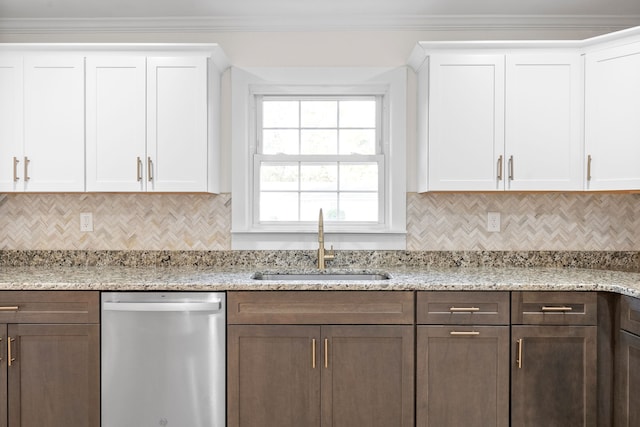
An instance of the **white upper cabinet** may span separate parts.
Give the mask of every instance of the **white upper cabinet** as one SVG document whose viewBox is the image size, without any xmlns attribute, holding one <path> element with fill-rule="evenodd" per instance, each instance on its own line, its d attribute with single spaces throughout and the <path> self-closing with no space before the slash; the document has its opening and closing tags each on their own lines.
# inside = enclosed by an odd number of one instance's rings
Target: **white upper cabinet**
<svg viewBox="0 0 640 427">
<path fill-rule="evenodd" d="M 583 190 L 582 133 L 582 62 L 578 53 L 506 54 L 506 103 L 504 175 L 506 190 Z"/>
<path fill-rule="evenodd" d="M 419 126 L 419 145 L 426 144 L 427 150 L 418 148 L 420 153 L 427 153 L 427 160 L 420 158 L 419 168 L 427 167 L 429 173 L 418 176 L 428 177 L 427 183 L 419 183 L 419 191 L 471 191 L 526 190 L 535 191 L 582 190 L 582 63 L 578 53 L 515 53 L 508 51 L 494 53 L 470 52 L 432 53 L 420 70 L 418 79 L 419 93 L 428 95 L 428 99 L 419 101 L 418 117 L 425 118 L 424 111 L 428 110 L 428 132 Z M 424 90 L 425 79 L 428 83 L 428 90 Z"/>
<path fill-rule="evenodd" d="M 219 192 L 220 149 L 219 144 L 220 114 L 220 79 L 229 64 L 218 44 L 0 44 L 0 191 L 5 192 L 104 192 Z"/>
<path fill-rule="evenodd" d="M 205 57 L 190 57 L 164 58 L 149 58 L 147 64 L 148 105 L 147 142 L 147 191 L 173 192 L 184 191 L 203 192 L 207 191 L 208 155 L 207 132 L 207 62 Z"/>
<path fill-rule="evenodd" d="M 19 162 L 18 166 L 16 191 L 34 191 L 38 192 L 59 191 L 67 191 L 71 192 L 84 191 L 84 58 L 79 56 L 51 55 L 31 55 L 24 57 L 24 118 L 23 151 L 13 154 Z"/>
<path fill-rule="evenodd" d="M 218 114 L 220 70 L 204 52 L 163 52 L 163 56 L 145 55 L 110 55 L 87 58 L 87 191 L 208 192 L 218 191 L 216 178 L 219 172 L 218 124 L 216 120 Z"/>
<path fill-rule="evenodd" d="M 0 57 L 0 186 L 0 191 L 7 192 L 15 191 L 19 186 L 22 190 L 22 182 L 18 177 L 18 161 L 23 161 L 23 138 L 22 134 L 23 94 L 23 74 L 22 57 L 8 55 Z"/>
<path fill-rule="evenodd" d="M 640 41 L 595 51 L 586 55 L 585 150 L 587 165 L 587 190 L 640 190 Z"/>
<path fill-rule="evenodd" d="M 144 56 L 89 56 L 86 62 L 86 191 L 121 191 L 126 192 L 143 191 L 146 187 L 146 60 Z"/>
<path fill-rule="evenodd" d="M 497 179 L 496 168 L 498 158 L 503 155 L 504 145 L 504 55 L 451 55 L 444 54 L 431 56 L 429 62 L 428 171 L 429 191 L 452 190 L 497 190 L 501 184 Z"/>
</svg>

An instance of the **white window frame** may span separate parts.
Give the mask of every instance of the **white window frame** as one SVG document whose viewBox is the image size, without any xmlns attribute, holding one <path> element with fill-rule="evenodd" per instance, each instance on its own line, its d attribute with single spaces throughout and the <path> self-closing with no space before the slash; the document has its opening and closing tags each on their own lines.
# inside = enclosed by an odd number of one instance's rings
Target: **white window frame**
<svg viewBox="0 0 640 427">
<path fill-rule="evenodd" d="M 233 68 L 231 73 L 232 95 L 232 249 L 260 250 L 273 249 L 317 249 L 317 223 L 293 223 L 278 224 L 257 222 L 254 206 L 258 199 L 254 191 L 255 175 L 254 158 L 257 154 L 257 115 L 256 100 L 259 95 L 332 95 L 339 96 L 362 95 L 380 95 L 382 99 L 382 139 L 381 143 L 383 176 L 379 196 L 385 198 L 382 208 L 381 222 L 377 224 L 325 222 L 325 243 L 339 249 L 406 249 L 406 67 L 392 68 L 364 68 L 255 68 L 247 69 Z"/>
</svg>

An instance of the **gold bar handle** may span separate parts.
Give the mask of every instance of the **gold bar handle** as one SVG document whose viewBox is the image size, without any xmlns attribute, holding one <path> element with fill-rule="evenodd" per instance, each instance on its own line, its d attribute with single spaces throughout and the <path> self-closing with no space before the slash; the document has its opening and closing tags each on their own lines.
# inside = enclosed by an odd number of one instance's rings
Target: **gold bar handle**
<svg viewBox="0 0 640 427">
<path fill-rule="evenodd" d="M 324 367 L 327 368 L 328 368 L 328 340 L 326 337 L 324 340 Z"/>
<path fill-rule="evenodd" d="M 30 178 L 28 174 L 28 166 L 30 162 L 30 160 L 25 155 L 24 160 L 24 178 L 25 182 L 30 180 Z"/>
<path fill-rule="evenodd" d="M 17 311 L 19 310 L 19 306 L 0 306 L 0 311 Z"/>
<path fill-rule="evenodd" d="M 500 155 L 497 164 L 497 180 L 500 181 L 503 179 L 503 157 L 504 156 Z"/>
<path fill-rule="evenodd" d="M 509 159 L 509 180 L 513 180 L 514 178 L 514 162 L 513 155 L 511 155 Z"/>
<path fill-rule="evenodd" d="M 151 157 L 148 157 L 148 163 L 147 167 L 148 167 L 147 173 L 148 177 L 148 181 L 151 182 L 153 179 L 153 163 Z"/>
<path fill-rule="evenodd" d="M 449 311 L 452 312 L 476 312 L 480 311 L 480 308 L 478 307 L 450 307 Z"/>
<path fill-rule="evenodd" d="M 316 338 L 312 339 L 312 368 L 315 369 L 316 367 Z"/>
<path fill-rule="evenodd" d="M 540 311 L 547 312 L 566 312 L 571 311 L 574 309 L 572 307 L 564 306 L 542 306 Z"/>
<path fill-rule="evenodd" d="M 450 334 L 452 336 L 479 336 L 480 334 L 480 332 L 476 331 L 451 331 Z"/>
<path fill-rule="evenodd" d="M 19 181 L 19 179 L 17 171 L 17 166 L 19 162 L 20 161 L 16 158 L 18 157 L 13 157 L 13 181 L 15 182 Z"/>
<path fill-rule="evenodd" d="M 137 180 L 138 182 L 142 181 L 143 177 L 142 176 L 142 161 L 140 157 L 137 157 Z"/>
<path fill-rule="evenodd" d="M 517 342 L 517 357 L 516 361 L 518 369 L 522 368 L 523 343 L 523 339 L 518 339 Z"/>
<path fill-rule="evenodd" d="M 591 173 L 592 156 L 589 154 L 587 158 L 587 181 L 591 181 L 592 176 Z"/>
<path fill-rule="evenodd" d="M 8 336 L 7 344 L 8 346 L 8 353 L 7 358 L 8 362 L 8 366 L 12 366 L 12 362 L 16 360 L 16 359 L 12 357 L 12 348 L 11 343 L 16 340 Z"/>
</svg>

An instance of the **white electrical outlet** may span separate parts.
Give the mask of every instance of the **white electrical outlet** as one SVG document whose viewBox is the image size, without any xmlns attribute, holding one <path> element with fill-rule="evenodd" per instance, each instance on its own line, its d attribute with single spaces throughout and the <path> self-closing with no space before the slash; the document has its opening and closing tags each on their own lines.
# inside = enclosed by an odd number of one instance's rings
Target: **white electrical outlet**
<svg viewBox="0 0 640 427">
<path fill-rule="evenodd" d="M 488 212 L 487 217 L 487 231 L 490 232 L 500 232 L 501 224 L 501 217 L 500 212 Z"/>
<path fill-rule="evenodd" d="M 83 232 L 93 232 L 93 217 L 92 213 L 80 213 L 80 231 Z"/>
</svg>

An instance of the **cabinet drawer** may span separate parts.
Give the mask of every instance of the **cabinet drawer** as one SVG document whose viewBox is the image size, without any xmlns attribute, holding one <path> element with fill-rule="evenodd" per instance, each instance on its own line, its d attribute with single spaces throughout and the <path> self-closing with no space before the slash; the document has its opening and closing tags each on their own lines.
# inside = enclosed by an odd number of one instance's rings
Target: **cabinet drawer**
<svg viewBox="0 0 640 427">
<path fill-rule="evenodd" d="M 227 297 L 228 314 L 227 319 L 229 324 L 414 324 L 414 300 L 412 292 L 401 292 L 367 291 L 362 292 L 304 291 L 257 291 L 259 292 L 228 292 Z"/>
<path fill-rule="evenodd" d="M 512 324 L 519 324 L 577 325 L 597 325 L 597 294 L 593 292 L 512 292 Z"/>
<path fill-rule="evenodd" d="M 462 325 L 466 324 L 485 325 L 508 325 L 510 321 L 510 312 L 509 308 L 510 300 L 508 292 L 461 292 L 417 292 L 417 324 L 455 324 Z"/>
<path fill-rule="evenodd" d="M 627 296 L 623 296 L 621 299 L 621 310 L 620 327 L 624 330 L 640 336 L 640 299 Z"/>
<path fill-rule="evenodd" d="M 99 323 L 99 292 L 86 291 L 0 291 L 0 323 Z"/>
</svg>

